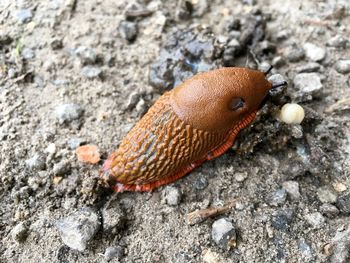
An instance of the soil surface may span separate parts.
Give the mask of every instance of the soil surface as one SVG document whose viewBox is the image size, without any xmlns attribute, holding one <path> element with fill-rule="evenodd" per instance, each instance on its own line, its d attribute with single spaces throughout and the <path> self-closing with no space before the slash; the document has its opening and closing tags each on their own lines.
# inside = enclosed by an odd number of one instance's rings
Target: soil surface
<svg viewBox="0 0 350 263">
<path fill-rule="evenodd" d="M 170 1 L 150 0 L 130 1 L 98 0 L 61 0 L 45 1 L 23 0 L 1 0 L 0 6 L 0 262 L 273 262 L 350 262 L 350 6 L 347 0 L 304 1 L 300 0 L 273 1 L 269 0 L 208 0 Z M 115 193 L 100 184 L 99 169 L 109 154 L 118 147 L 120 141 L 160 95 L 198 72 L 226 66 L 262 67 L 266 63 L 274 65 L 273 75 L 288 81 L 288 89 L 282 88 L 273 94 L 250 127 L 241 132 L 232 149 L 220 157 L 201 166 L 182 179 L 148 193 L 129 192 Z M 288 125 L 275 118 L 281 106 L 288 102 L 295 102 L 304 107 L 306 115 L 302 124 Z M 223 207 L 223 213 L 189 224 L 187 215 L 197 210 Z M 77 156 L 81 145 L 93 145 L 94 157 Z"/>
</svg>

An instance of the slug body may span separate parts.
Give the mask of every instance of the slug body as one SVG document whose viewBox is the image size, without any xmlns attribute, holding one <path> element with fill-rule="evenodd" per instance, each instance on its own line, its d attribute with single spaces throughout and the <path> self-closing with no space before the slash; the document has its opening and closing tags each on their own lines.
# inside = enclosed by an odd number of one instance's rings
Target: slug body
<svg viewBox="0 0 350 263">
<path fill-rule="evenodd" d="M 131 130 L 122 141 L 118 149 L 110 155 L 104 164 L 101 173 L 102 179 L 110 185 L 116 192 L 129 191 L 149 191 L 162 185 L 170 183 L 182 177 L 204 162 L 220 156 L 233 145 L 236 135 L 254 119 L 257 111 L 271 88 L 272 84 L 266 80 L 264 73 L 244 68 L 223 68 L 198 74 L 170 91 L 162 95 L 141 119 Z"/>
</svg>

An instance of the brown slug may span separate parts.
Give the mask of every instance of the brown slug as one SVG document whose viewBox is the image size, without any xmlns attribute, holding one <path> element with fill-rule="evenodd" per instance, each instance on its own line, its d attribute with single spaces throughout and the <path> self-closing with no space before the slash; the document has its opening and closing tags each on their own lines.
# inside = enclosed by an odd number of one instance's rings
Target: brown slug
<svg viewBox="0 0 350 263">
<path fill-rule="evenodd" d="M 265 73 L 244 68 L 231 68 L 218 69 L 198 74 L 161 96 L 149 110 L 124 138 L 116 151 L 111 154 L 104 164 L 101 173 L 102 179 L 117 192 L 128 191 L 149 191 L 159 186 L 173 182 L 182 177 L 204 162 L 220 156 L 232 146 L 239 131 L 247 126 L 255 117 L 269 91 L 274 86 L 265 77 Z M 287 84 L 283 83 L 277 86 Z"/>
</svg>

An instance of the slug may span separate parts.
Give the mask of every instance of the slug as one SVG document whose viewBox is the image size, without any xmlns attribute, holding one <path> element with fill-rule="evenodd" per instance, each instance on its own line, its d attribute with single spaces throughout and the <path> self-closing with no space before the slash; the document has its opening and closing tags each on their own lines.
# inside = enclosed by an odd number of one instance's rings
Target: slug
<svg viewBox="0 0 350 263">
<path fill-rule="evenodd" d="M 218 69 L 198 74 L 162 95 L 125 137 L 116 151 L 111 154 L 105 162 L 101 170 L 101 179 L 117 192 L 128 191 L 149 191 L 160 186 L 173 182 L 184 176 L 207 160 L 211 160 L 221 155 L 232 146 L 237 135 L 240 131 L 253 121 L 264 100 L 267 96 L 270 89 L 287 84 L 272 85 L 265 77 L 270 70 L 264 73 L 259 71 L 236 67 Z"/>
</svg>

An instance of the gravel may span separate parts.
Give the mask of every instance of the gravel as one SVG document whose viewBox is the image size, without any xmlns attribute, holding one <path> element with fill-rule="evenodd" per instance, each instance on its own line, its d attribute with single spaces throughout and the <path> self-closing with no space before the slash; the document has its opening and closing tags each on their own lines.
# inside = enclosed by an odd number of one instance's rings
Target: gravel
<svg viewBox="0 0 350 263">
<path fill-rule="evenodd" d="M 26 160 L 25 162 L 28 168 L 32 170 L 44 170 L 46 167 L 46 157 L 41 153 L 35 153 L 31 158 Z"/>
<path fill-rule="evenodd" d="M 350 60 L 338 60 L 335 65 L 335 68 L 339 73 L 346 74 L 350 72 Z"/>
<path fill-rule="evenodd" d="M 181 198 L 181 193 L 179 189 L 175 187 L 171 186 L 168 186 L 163 190 L 162 195 L 162 201 L 171 206 L 176 206 L 180 204 Z"/>
<path fill-rule="evenodd" d="M 126 39 L 127 41 L 131 42 L 135 41 L 136 38 L 138 33 L 138 28 L 137 23 L 128 21 L 121 21 L 121 22 L 119 25 L 119 32 L 122 38 Z"/>
<path fill-rule="evenodd" d="M 222 218 L 215 221 L 212 226 L 212 238 L 217 245 L 221 248 L 227 250 L 229 250 L 236 247 L 236 236 L 237 236 L 235 227 L 234 226 L 230 220 L 226 218 Z"/>
<path fill-rule="evenodd" d="M 22 223 L 18 223 L 11 231 L 11 235 L 13 240 L 19 243 L 21 243 L 25 241 L 28 235 L 28 229 L 25 222 L 20 222 Z"/>
<path fill-rule="evenodd" d="M 73 249 L 81 251 L 85 250 L 87 246 L 89 241 L 93 238 L 99 229 L 101 224 L 99 215 L 91 208 L 86 207 L 68 216 L 61 219 L 56 222 L 56 226 L 59 231 L 61 237 L 64 244 Z"/>
<path fill-rule="evenodd" d="M 119 260 L 123 258 L 124 254 L 124 248 L 120 246 L 110 246 L 112 247 L 107 247 L 105 251 L 104 256 L 106 260 L 106 261 L 110 261 L 115 258 Z"/>
<path fill-rule="evenodd" d="M 336 205 L 338 209 L 339 209 L 341 213 L 346 214 L 350 214 L 350 193 L 347 193 L 345 192 L 338 196 L 338 197 L 336 201 Z"/>
<path fill-rule="evenodd" d="M 319 200 L 323 203 L 335 203 L 337 199 L 337 195 L 336 194 L 333 190 L 326 186 L 327 187 L 322 187 L 317 190 L 317 195 Z"/>
<path fill-rule="evenodd" d="M 75 104 L 62 104 L 64 105 L 60 105 L 55 108 L 55 112 L 56 116 L 61 124 L 66 123 L 72 122 L 74 120 L 81 118 L 84 112 L 83 108 L 79 105 Z"/>
<path fill-rule="evenodd" d="M 21 9 L 17 11 L 15 15 L 17 20 L 21 23 L 27 23 L 31 21 L 33 16 L 32 11 L 29 9 Z"/>
<path fill-rule="evenodd" d="M 272 206 L 278 206 L 284 204 L 286 200 L 287 196 L 287 191 L 283 188 L 274 192 L 268 199 L 268 203 Z"/>
<path fill-rule="evenodd" d="M 102 75 L 102 69 L 100 67 L 94 66 L 86 66 L 82 68 L 81 73 L 82 75 L 88 79 L 96 79 L 101 77 Z"/>
<path fill-rule="evenodd" d="M 302 197 L 301 196 L 299 189 L 299 183 L 295 181 L 285 181 L 287 182 L 283 182 L 282 186 L 286 191 L 287 193 L 289 198 L 293 200 L 298 200 Z"/>
<path fill-rule="evenodd" d="M 321 228 L 325 223 L 325 219 L 322 215 L 322 214 L 318 212 L 314 212 L 314 213 L 307 214 L 305 215 L 305 219 L 308 223 L 311 226 L 315 228 Z"/>
<path fill-rule="evenodd" d="M 317 94 L 323 87 L 320 76 L 318 73 L 299 73 L 294 77 L 293 82 L 293 83 L 295 87 L 298 91 L 301 97 L 302 96 L 309 94 Z"/>
<path fill-rule="evenodd" d="M 326 49 L 322 47 L 316 45 L 312 43 L 305 43 L 303 46 L 304 49 L 306 54 L 306 57 L 312 61 L 317 62 L 318 62 L 322 60 L 326 57 Z"/>
</svg>

